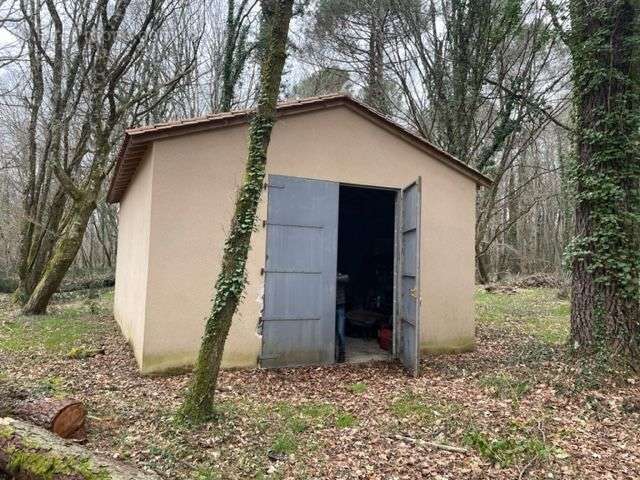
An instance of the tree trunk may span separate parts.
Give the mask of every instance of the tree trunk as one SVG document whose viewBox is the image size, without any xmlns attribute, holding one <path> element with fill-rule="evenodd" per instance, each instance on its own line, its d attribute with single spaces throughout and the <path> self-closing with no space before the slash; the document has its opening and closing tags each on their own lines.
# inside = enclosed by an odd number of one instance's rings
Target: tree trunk
<svg viewBox="0 0 640 480">
<path fill-rule="evenodd" d="M 262 51 L 260 79 L 260 93 L 257 110 L 250 126 L 248 156 L 243 184 L 238 193 L 229 235 L 225 243 L 221 270 L 215 285 L 215 296 L 211 312 L 207 320 L 200 350 L 192 382 L 181 411 L 185 420 L 194 423 L 206 421 L 213 412 L 214 394 L 224 347 L 232 319 L 244 288 L 247 256 L 266 169 L 267 152 L 273 126 L 276 120 L 276 107 L 282 72 L 286 57 L 287 38 L 294 0 L 261 0 L 262 14 L 261 37 Z"/>
<path fill-rule="evenodd" d="M 637 41 L 640 31 L 640 6 L 632 0 L 609 0 L 601 2 L 571 1 L 572 36 L 571 47 L 574 71 L 574 93 L 577 123 L 577 165 L 575 176 L 577 199 L 575 214 L 576 229 L 573 250 L 571 340 L 575 348 L 591 351 L 604 347 L 612 353 L 626 352 L 637 359 L 640 354 L 640 212 L 640 47 Z"/>
<path fill-rule="evenodd" d="M 48 304 L 52 296 L 58 289 L 66 273 L 73 262 L 82 242 L 90 217 L 96 206 L 93 192 L 88 192 L 87 197 L 74 202 L 72 217 L 55 247 L 51 257 L 42 276 L 22 310 L 22 314 L 40 314 L 45 313 Z"/>
<path fill-rule="evenodd" d="M 369 38 L 367 83 L 365 90 L 365 103 L 374 108 L 383 114 L 388 115 L 390 111 L 386 96 L 384 81 L 384 59 L 383 55 L 384 45 L 386 7 L 377 1 L 372 8 L 375 11 L 371 14 L 370 23 L 370 34 Z"/>
<path fill-rule="evenodd" d="M 18 480 L 87 480 L 107 478 L 111 480 L 161 480 L 157 475 L 145 473 L 111 459 L 99 456 L 78 445 L 67 443 L 44 429 L 19 420 L 8 418 L 0 418 L 0 478 L 10 478 Z"/>
<path fill-rule="evenodd" d="M 26 249 L 26 255 L 20 255 L 18 266 L 19 282 L 15 297 L 24 305 L 33 292 L 43 274 L 56 242 L 61 222 L 64 214 L 67 195 L 61 186 L 55 193 L 49 207 L 40 207 L 39 219 L 34 219 L 30 234 L 21 236 L 21 250 Z"/>
<path fill-rule="evenodd" d="M 477 267 L 476 271 L 477 275 L 477 281 L 481 284 L 486 284 L 491 281 L 490 276 L 490 262 L 488 257 L 489 253 L 486 249 L 482 252 L 479 251 L 479 245 L 476 245 L 476 261 Z"/>
<path fill-rule="evenodd" d="M 236 26 L 235 17 L 235 4 L 233 0 L 228 0 L 228 7 L 226 23 L 226 34 L 223 58 L 223 66 L 222 71 L 223 81 L 220 107 L 222 111 L 230 111 L 233 102 L 235 86 L 234 77 L 234 54 L 236 50 L 236 40 L 240 32 L 238 30 L 240 26 Z"/>
</svg>

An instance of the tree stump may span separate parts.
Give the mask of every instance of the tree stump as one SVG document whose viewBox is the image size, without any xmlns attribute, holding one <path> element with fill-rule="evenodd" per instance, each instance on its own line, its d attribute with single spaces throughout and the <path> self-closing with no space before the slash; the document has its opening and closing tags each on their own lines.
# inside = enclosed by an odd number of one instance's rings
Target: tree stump
<svg viewBox="0 0 640 480">
<path fill-rule="evenodd" d="M 18 480 L 126 480 L 161 480 L 156 474 L 150 474 L 108 458 L 101 457 L 78 445 L 63 440 L 42 428 L 23 421 L 6 417 L 0 419 L 0 478 L 6 477 Z"/>
</svg>

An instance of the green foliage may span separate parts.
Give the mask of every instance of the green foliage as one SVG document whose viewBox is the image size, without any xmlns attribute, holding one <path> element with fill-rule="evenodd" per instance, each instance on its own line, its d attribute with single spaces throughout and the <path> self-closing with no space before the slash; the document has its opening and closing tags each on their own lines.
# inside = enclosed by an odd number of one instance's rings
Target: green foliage
<svg viewBox="0 0 640 480">
<path fill-rule="evenodd" d="M 293 434 L 289 432 L 284 432 L 286 433 L 279 434 L 272 445 L 270 450 L 275 453 L 284 454 L 290 454 L 296 451 L 298 447 L 298 443 L 296 438 Z"/>
<path fill-rule="evenodd" d="M 598 287 L 597 293 L 609 288 L 617 296 L 633 304 L 640 300 L 640 175 L 640 30 L 638 25 L 639 9 L 637 5 L 624 8 L 624 2 L 603 2 L 582 6 L 576 3 L 572 11 L 572 44 L 574 95 L 574 111 L 577 127 L 576 139 L 577 149 L 570 175 L 574 188 L 578 212 L 583 211 L 587 222 L 579 227 L 579 232 L 567 250 L 566 257 L 571 264 L 583 263 Z M 595 305 L 602 304 L 604 298 L 595 298 Z"/>
<path fill-rule="evenodd" d="M 305 431 L 309 428 L 309 424 L 307 419 L 298 416 L 294 416 L 287 421 L 288 425 L 292 432 L 297 433 L 301 433 Z"/>
<path fill-rule="evenodd" d="M 341 91 L 345 85 L 350 81 L 349 72 L 339 68 L 324 68 L 307 76 L 293 86 L 292 91 L 295 95 L 302 98 L 333 93 Z"/>
<path fill-rule="evenodd" d="M 352 384 L 348 386 L 348 390 L 355 394 L 360 394 L 364 393 L 367 389 L 367 385 L 366 384 L 361 382 L 357 382 Z"/>
<path fill-rule="evenodd" d="M 221 480 L 222 478 L 219 473 L 214 470 L 210 467 L 199 467 L 193 475 L 193 480 Z"/>
<path fill-rule="evenodd" d="M 392 414 L 398 417 L 429 417 L 433 415 L 433 407 L 420 396 L 416 394 L 406 394 L 392 402 L 390 407 Z"/>
<path fill-rule="evenodd" d="M 302 415 L 321 420 L 325 419 L 333 414 L 335 410 L 333 406 L 329 404 L 325 403 L 318 404 L 314 403 L 304 404 L 299 407 L 299 410 Z"/>
<path fill-rule="evenodd" d="M 91 348 L 84 345 L 79 345 L 81 346 L 74 347 L 67 352 L 66 357 L 70 359 L 85 359 L 93 357 L 102 352 L 102 349 L 95 348 Z"/>
<path fill-rule="evenodd" d="M 537 459 L 544 459 L 548 457 L 550 453 L 550 449 L 541 438 L 515 433 L 510 433 L 505 436 L 491 437 L 482 431 L 471 429 L 464 434 L 463 442 L 467 445 L 473 448 L 483 457 L 492 463 L 499 465 L 503 468 L 516 464 L 527 463 Z"/>
<path fill-rule="evenodd" d="M 59 398 L 65 397 L 69 393 L 65 387 L 66 382 L 64 378 L 57 376 L 53 376 L 51 377 L 46 377 L 38 381 L 36 391 L 42 392 L 48 396 L 51 396 Z"/>
<path fill-rule="evenodd" d="M 627 379 L 637 376 L 624 356 L 611 353 L 604 344 L 601 348 L 597 349 L 593 355 L 581 356 L 574 356 L 569 359 L 572 363 L 572 376 L 558 379 L 553 386 L 557 391 L 566 395 L 573 395 L 594 390 L 608 389 L 612 385 L 624 385 Z"/>
<path fill-rule="evenodd" d="M 289 431 L 293 433 L 301 433 L 312 428 L 325 428 L 334 425 L 340 428 L 346 428 L 354 426 L 357 422 L 357 418 L 349 412 L 341 411 L 332 405 L 327 403 L 305 403 L 298 405 L 293 405 L 283 402 L 276 405 L 275 411 L 279 415 Z"/>
<path fill-rule="evenodd" d="M 480 385 L 489 390 L 495 397 L 504 399 L 507 398 L 517 401 L 521 399 L 531 390 L 531 386 L 528 381 L 518 379 L 507 373 L 496 373 L 483 376 L 479 381 Z"/>
<path fill-rule="evenodd" d="M 341 413 L 336 418 L 336 426 L 339 428 L 348 428 L 352 427 L 356 425 L 358 420 L 354 415 L 347 413 Z"/>
<path fill-rule="evenodd" d="M 443 420 L 452 418 L 459 413 L 459 407 L 456 405 L 435 401 L 431 401 L 423 396 L 415 393 L 406 393 L 393 401 L 390 406 L 390 410 L 393 415 L 401 419 L 412 419 L 424 425 L 440 423 Z"/>
</svg>

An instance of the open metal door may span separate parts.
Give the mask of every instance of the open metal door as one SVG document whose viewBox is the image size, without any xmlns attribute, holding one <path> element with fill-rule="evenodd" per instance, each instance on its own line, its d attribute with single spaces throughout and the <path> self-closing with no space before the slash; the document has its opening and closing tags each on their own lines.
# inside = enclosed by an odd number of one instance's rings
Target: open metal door
<svg viewBox="0 0 640 480">
<path fill-rule="evenodd" d="M 339 187 L 338 183 L 274 175 L 270 175 L 268 181 L 267 236 L 265 274 L 264 309 L 262 319 L 262 343 L 261 366 L 266 367 L 275 367 L 333 363 L 335 358 L 335 304 Z"/>
<path fill-rule="evenodd" d="M 421 181 L 420 178 L 402 190 L 400 220 L 400 237 L 399 242 L 400 248 L 399 297 L 399 330 L 397 340 L 398 355 L 404 366 L 411 375 L 417 376 L 419 372 L 420 318 L 420 217 L 421 195 Z"/>
</svg>

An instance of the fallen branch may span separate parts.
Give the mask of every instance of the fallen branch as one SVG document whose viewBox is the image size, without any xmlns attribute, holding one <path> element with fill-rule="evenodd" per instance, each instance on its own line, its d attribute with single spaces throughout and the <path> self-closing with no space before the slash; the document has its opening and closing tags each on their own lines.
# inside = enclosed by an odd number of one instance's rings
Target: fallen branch
<svg viewBox="0 0 640 480">
<path fill-rule="evenodd" d="M 416 439 L 406 436 L 400 435 L 396 435 L 394 438 L 408 442 L 414 444 L 421 446 L 426 446 L 438 449 L 456 453 L 466 453 L 469 451 L 465 448 L 434 442 L 428 441 L 420 439 Z"/>
<path fill-rule="evenodd" d="M 4 475 L 10 478 L 29 480 L 43 480 L 55 478 L 57 480 L 89 480 L 100 479 L 121 480 L 159 480 L 160 476 L 146 473 L 116 461 L 99 456 L 78 445 L 63 440 L 44 429 L 20 420 L 6 417 L 0 419 L 0 479 Z"/>
</svg>

